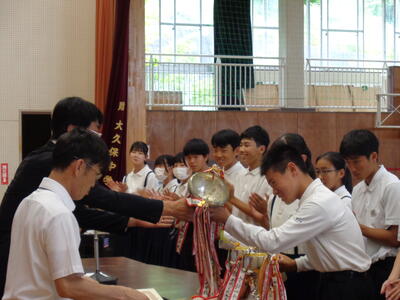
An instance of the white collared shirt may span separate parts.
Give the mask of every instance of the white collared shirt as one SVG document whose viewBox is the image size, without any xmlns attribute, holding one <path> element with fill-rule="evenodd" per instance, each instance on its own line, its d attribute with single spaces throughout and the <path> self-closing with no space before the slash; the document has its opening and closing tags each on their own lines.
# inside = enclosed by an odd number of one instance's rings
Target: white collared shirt
<svg viewBox="0 0 400 300">
<path fill-rule="evenodd" d="M 352 195 L 352 207 L 357 219 L 359 223 L 369 227 L 385 229 L 392 225 L 400 225 L 400 180 L 393 174 L 389 172 L 382 165 L 372 178 L 369 186 L 363 180 L 354 187 Z M 373 262 L 383 259 L 387 257 L 396 256 L 398 249 L 393 247 L 385 246 L 366 237 L 364 237 L 367 252 L 370 256 Z"/>
<path fill-rule="evenodd" d="M 273 228 L 278 227 L 282 225 L 290 218 L 296 213 L 299 207 L 299 200 L 295 200 L 292 204 L 287 204 L 281 200 L 278 196 L 272 196 L 272 197 L 268 202 L 268 211 L 270 218 L 270 227 Z M 304 254 L 305 252 L 304 245 L 302 244 L 300 245 L 296 245 L 298 249 L 298 254 Z M 286 254 L 295 254 L 295 248 L 292 248 L 281 251 Z"/>
<path fill-rule="evenodd" d="M 145 165 L 140 171 L 136 172 L 136 173 L 132 171 L 125 176 L 123 180 L 128 186 L 128 191 L 126 192 L 135 194 L 136 193 L 140 190 L 145 188 L 157 191 L 160 187 L 160 183 L 157 179 L 154 173 L 151 169 L 146 163 Z M 147 182 L 145 187 L 146 175 L 147 177 Z"/>
<path fill-rule="evenodd" d="M 347 207 L 349 207 L 351 211 L 352 209 L 352 203 L 351 199 L 352 199 L 351 195 L 347 189 L 346 188 L 344 184 L 337 189 L 333 192 L 336 193 L 340 198 L 340 199 L 344 201 Z"/>
<path fill-rule="evenodd" d="M 226 170 L 224 170 L 224 178 L 236 188 L 236 187 L 240 182 L 239 177 L 247 172 L 247 169 L 243 167 L 243 166 L 238 160 L 235 164 L 228 169 Z"/>
<path fill-rule="evenodd" d="M 175 193 L 179 196 L 182 197 L 187 197 L 189 195 L 188 186 L 188 182 L 184 183 L 180 183 L 177 188 Z"/>
<path fill-rule="evenodd" d="M 267 194 L 271 200 L 273 196 L 272 193 L 272 189 L 267 182 L 265 176 L 260 174 L 260 166 L 250 171 L 248 169 L 237 179 L 238 183 L 235 187 L 235 197 L 241 201 L 245 203 L 249 203 L 249 198 L 252 193 L 256 193 L 264 198 Z M 237 208 L 233 206 L 232 210 L 232 214 L 240 218 L 248 223 L 255 224 L 255 221 Z"/>
<path fill-rule="evenodd" d="M 244 244 L 257 247 L 262 251 L 273 253 L 278 253 L 303 243 L 307 255 L 296 259 L 297 271 L 304 271 L 314 269 L 321 272 L 330 272 L 348 270 L 363 272 L 369 269 L 371 261 L 366 252 L 360 228 L 354 216 L 339 197 L 323 185 L 320 180 L 316 178 L 307 188 L 301 197 L 298 211 L 281 226 L 267 230 L 261 227 L 245 223 L 233 215 L 229 217 L 225 225 L 225 230 Z"/>
<path fill-rule="evenodd" d="M 176 191 L 179 185 L 179 183 L 176 178 L 175 178 L 171 180 L 164 186 L 159 186 L 161 187 L 157 190 L 160 192 L 167 191 L 171 192 L 176 193 Z"/>
<path fill-rule="evenodd" d="M 49 300 L 54 299 L 63 299 L 58 296 L 55 286 L 54 280 L 73 274 L 80 274 L 84 273 L 79 252 L 80 237 L 78 224 L 72 212 L 75 206 L 69 194 L 61 184 L 49 178 L 43 178 L 39 188 L 23 200 L 17 210 L 13 220 L 11 236 L 10 256 L 9 256 L 5 289 L 3 300 L 14 299 L 24 300 L 33 299 Z"/>
</svg>

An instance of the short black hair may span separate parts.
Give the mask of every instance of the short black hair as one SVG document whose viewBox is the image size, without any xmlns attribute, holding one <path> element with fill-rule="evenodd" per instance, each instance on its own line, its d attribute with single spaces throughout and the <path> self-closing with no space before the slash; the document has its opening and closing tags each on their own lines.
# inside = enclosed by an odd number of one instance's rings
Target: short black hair
<svg viewBox="0 0 400 300">
<path fill-rule="evenodd" d="M 254 140 L 256 144 L 258 147 L 263 145 L 267 148 L 269 144 L 270 141 L 269 136 L 266 130 L 260 126 L 259 125 L 255 125 L 246 129 L 240 136 L 240 139 L 247 139 Z"/>
<path fill-rule="evenodd" d="M 309 175 L 315 180 L 316 176 L 314 168 L 312 162 L 312 154 L 303 137 L 300 135 L 296 133 L 286 133 L 281 136 L 272 143 L 271 147 L 273 147 L 279 145 L 284 145 L 282 144 L 288 145 L 294 148 L 302 155 L 306 155 L 307 158 L 305 162 Z"/>
<path fill-rule="evenodd" d="M 52 139 L 58 139 L 60 135 L 66 132 L 69 125 L 74 125 L 80 127 L 87 128 L 93 122 L 103 123 L 103 115 L 101 111 L 92 103 L 85 100 L 79 97 L 69 97 L 61 100 L 57 103 L 53 110 L 51 119 Z"/>
<path fill-rule="evenodd" d="M 183 151 L 184 156 L 193 155 L 201 155 L 205 156 L 209 154 L 210 151 L 208 146 L 206 142 L 204 140 L 196 138 L 189 140 L 185 145 Z"/>
<path fill-rule="evenodd" d="M 306 165 L 299 152 L 293 147 L 286 144 L 282 144 L 278 145 L 271 147 L 264 157 L 261 167 L 261 174 L 266 174 L 270 169 L 277 172 L 284 173 L 286 169 L 289 162 L 293 162 L 303 173 L 308 174 L 308 169 Z"/>
<path fill-rule="evenodd" d="M 148 151 L 148 145 L 145 143 L 141 141 L 136 141 L 131 145 L 130 150 L 129 152 L 138 151 L 143 152 L 147 157 Z"/>
<path fill-rule="evenodd" d="M 155 166 L 159 165 L 163 165 L 165 168 L 173 166 L 175 161 L 173 156 L 165 154 L 166 155 L 161 155 L 157 157 L 154 164 Z"/>
<path fill-rule="evenodd" d="M 338 152 L 327 152 L 317 157 L 316 162 L 317 163 L 320 159 L 324 159 L 328 161 L 333 165 L 336 170 L 341 170 L 342 168 L 345 172 L 344 178 L 343 176 L 342 180 L 342 183 L 351 194 L 352 190 L 352 179 L 351 174 L 348 168 L 346 167 L 346 163 L 342 155 Z"/>
<path fill-rule="evenodd" d="M 110 157 L 108 152 L 108 148 L 104 141 L 96 134 L 85 129 L 77 127 L 71 131 L 63 134 L 57 141 L 53 154 L 53 168 L 61 171 L 66 169 L 74 160 L 83 159 L 88 163 L 93 165 L 98 164 L 103 172 L 107 170 L 110 162 Z"/>
<path fill-rule="evenodd" d="M 184 163 L 186 166 L 186 163 L 183 152 L 179 152 L 174 158 L 174 164 L 179 163 Z"/>
<path fill-rule="evenodd" d="M 219 131 L 212 136 L 211 143 L 213 147 L 225 147 L 229 145 L 231 145 L 233 149 L 236 149 L 240 144 L 240 138 L 239 134 L 235 131 L 230 129 L 224 129 Z"/>
<path fill-rule="evenodd" d="M 355 156 L 365 156 L 368 158 L 374 152 L 379 153 L 379 141 L 375 134 L 368 130 L 362 129 L 360 130 L 353 130 L 347 133 L 343 138 L 340 145 L 340 154 L 346 159 Z"/>
</svg>

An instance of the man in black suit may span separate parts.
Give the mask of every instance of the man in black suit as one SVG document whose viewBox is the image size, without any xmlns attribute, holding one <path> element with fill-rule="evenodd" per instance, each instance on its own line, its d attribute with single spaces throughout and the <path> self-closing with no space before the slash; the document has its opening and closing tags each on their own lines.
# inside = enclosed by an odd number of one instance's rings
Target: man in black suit
<svg viewBox="0 0 400 300">
<path fill-rule="evenodd" d="M 52 154 L 57 140 L 60 135 L 79 126 L 95 131 L 99 130 L 103 120 L 102 114 L 94 104 L 77 97 L 70 97 L 59 101 L 53 110 L 52 119 L 52 139 L 40 148 L 30 153 L 20 164 L 13 179 L 4 195 L 0 208 L 0 299 L 3 295 L 9 252 L 12 221 L 16 210 L 22 200 L 37 189 L 43 177 L 48 177 L 52 168 Z M 84 199 L 76 203 L 75 215 L 81 228 L 94 229 L 111 232 L 124 232 L 129 225 L 129 217 L 140 219 L 154 223 L 158 222 L 162 214 L 184 219 L 190 214 L 190 210 L 184 201 L 163 201 L 147 199 L 136 195 L 115 192 L 97 184 Z M 101 208 L 101 211 L 93 208 Z"/>
</svg>

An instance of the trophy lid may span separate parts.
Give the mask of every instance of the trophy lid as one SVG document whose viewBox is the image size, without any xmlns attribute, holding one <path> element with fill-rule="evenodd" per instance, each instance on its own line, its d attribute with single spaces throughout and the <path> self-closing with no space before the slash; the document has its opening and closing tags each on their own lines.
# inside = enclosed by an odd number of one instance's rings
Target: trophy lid
<svg viewBox="0 0 400 300">
<path fill-rule="evenodd" d="M 203 200 L 211 206 L 222 206 L 228 201 L 229 197 L 229 191 L 227 186 L 221 178 L 215 174 L 211 172 L 199 172 L 192 175 L 188 182 L 188 186 L 190 193 L 194 196 Z"/>
</svg>

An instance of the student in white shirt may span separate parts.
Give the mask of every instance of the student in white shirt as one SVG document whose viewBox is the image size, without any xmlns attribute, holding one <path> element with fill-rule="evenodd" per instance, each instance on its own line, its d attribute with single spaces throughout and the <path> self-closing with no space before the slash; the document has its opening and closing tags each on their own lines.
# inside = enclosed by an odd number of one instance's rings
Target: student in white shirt
<svg viewBox="0 0 400 300">
<path fill-rule="evenodd" d="M 317 157 L 316 162 L 316 173 L 324 185 L 328 187 L 332 191 L 336 193 L 345 203 L 352 211 L 351 197 L 352 185 L 352 180 L 350 172 L 346 166 L 346 162 L 339 152 L 327 152 Z"/>
<path fill-rule="evenodd" d="M 247 128 L 241 135 L 239 150 L 241 158 L 249 168 L 237 179 L 240 183 L 235 189 L 235 193 L 234 197 L 230 199 L 230 203 L 234 206 L 232 209 L 232 214 L 241 218 L 246 222 L 267 226 L 267 215 L 258 213 L 256 209 L 249 205 L 250 198 L 254 196 L 260 198 L 266 203 L 266 195 L 272 199 L 272 190 L 265 178 L 260 172 L 260 167 L 263 156 L 269 144 L 269 136 L 265 129 L 257 125 Z"/>
<path fill-rule="evenodd" d="M 185 145 L 183 149 L 184 158 L 188 166 L 193 174 L 198 172 L 202 172 L 208 169 L 208 164 L 209 148 L 206 142 L 201 139 L 195 138 L 188 141 Z"/>
<path fill-rule="evenodd" d="M 225 207 L 212 208 L 211 215 L 213 220 L 225 224 L 225 230 L 234 237 L 246 244 L 270 253 L 276 253 L 305 242 L 306 255 L 295 260 L 282 256 L 280 266 L 283 271 L 296 271 L 300 272 L 314 269 L 321 272 L 321 276 L 318 291 L 318 300 L 334 299 L 351 300 L 362 300 L 369 299 L 372 292 L 372 283 L 366 271 L 370 268 L 371 260 L 366 253 L 361 232 L 356 220 L 352 213 L 338 196 L 323 185 L 319 179 L 314 180 L 309 176 L 307 168 L 303 159 L 296 149 L 287 145 L 281 145 L 270 149 L 263 161 L 262 170 L 276 195 L 289 204 L 298 199 L 300 200 L 299 209 L 291 218 L 282 225 L 269 231 L 264 228 L 245 223 L 240 219 L 230 214 Z"/>
<path fill-rule="evenodd" d="M 183 152 L 179 152 L 174 158 L 173 174 L 177 179 L 179 184 L 176 190 L 175 194 L 178 195 L 174 198 L 178 199 L 180 197 L 187 197 L 188 195 L 188 189 L 187 184 L 188 180 L 192 174 L 192 173 L 186 162 L 184 158 Z"/>
<path fill-rule="evenodd" d="M 37 299 L 44 300 L 67 298 L 80 299 L 120 299 L 124 297 L 128 299 L 148 299 L 142 293 L 126 287 L 118 286 L 102 285 L 91 279 L 83 276 L 84 271 L 79 253 L 79 247 L 80 239 L 79 226 L 72 212 L 75 208 L 74 200 L 81 200 L 95 184 L 97 180 L 101 175 L 101 171 L 107 168 L 109 162 L 108 149 L 105 143 L 96 135 L 88 131 L 78 128 L 61 136 L 58 140 L 53 153 L 53 168 L 49 176 L 43 179 L 38 189 L 23 200 L 17 210 L 13 220 L 10 252 L 5 289 L 3 299 L 33 300 Z"/>
<path fill-rule="evenodd" d="M 208 163 L 209 149 L 207 143 L 201 139 L 194 138 L 190 140 L 184 145 L 183 152 L 176 155 L 174 161 L 174 165 L 173 172 L 174 176 L 178 179 L 180 184 L 177 189 L 175 198 L 182 197 L 186 197 L 189 195 L 187 183 L 191 175 L 197 172 L 203 172 L 209 168 L 207 164 Z"/>
<path fill-rule="evenodd" d="M 167 191 L 170 192 L 175 193 L 177 188 L 179 184 L 177 180 L 174 176 L 173 173 L 174 161 L 174 157 L 170 155 L 162 155 L 157 157 L 155 161 L 155 165 L 154 172 L 156 177 L 162 185 L 161 184 L 157 191 L 162 193 Z"/>
<path fill-rule="evenodd" d="M 307 272 L 291 272 L 287 273 L 287 279 L 285 282 L 286 291 L 288 300 L 301 300 L 305 299 L 310 300 L 317 300 L 317 289 L 319 277 L 319 273 L 315 271 L 309 271 Z M 283 224 L 296 213 L 299 207 L 299 200 L 296 200 L 289 204 L 286 203 L 281 199 L 275 195 L 268 202 L 268 211 L 270 228 L 280 227 Z M 296 133 L 286 133 L 275 140 L 271 146 L 271 148 L 281 145 L 288 145 L 296 149 L 301 156 L 306 166 L 308 174 L 314 180 L 316 177 L 312 161 L 312 155 L 303 137 Z M 287 249 L 282 252 L 289 257 L 295 259 L 305 255 L 305 249 L 303 244 Z M 253 197 L 249 203 L 254 206 L 259 210 L 260 208 L 260 201 Z M 258 205 L 255 204 L 256 200 Z"/>
<path fill-rule="evenodd" d="M 140 141 L 135 141 L 131 146 L 129 155 L 133 165 L 133 170 L 124 177 L 123 181 L 127 186 L 127 193 L 139 194 L 141 190 L 145 189 L 152 190 L 158 190 L 160 184 L 156 177 L 154 173 L 147 164 L 146 159 L 149 150 L 147 144 Z"/>
<path fill-rule="evenodd" d="M 353 188 L 352 197 L 352 208 L 363 234 L 367 252 L 373 261 L 369 272 L 373 280 L 375 287 L 375 299 L 384 299 L 384 295 L 380 295 L 380 290 L 383 283 L 388 277 L 400 245 L 398 233 L 398 229 L 400 222 L 400 203 L 399 199 L 400 191 L 400 180 L 393 174 L 387 171 L 384 166 L 379 164 L 379 140 L 370 130 L 352 130 L 343 137 L 340 147 L 340 152 L 345 159 L 352 176 L 357 180 L 362 180 Z"/>
<path fill-rule="evenodd" d="M 240 137 L 238 133 L 230 129 L 225 129 L 220 131 L 219 131 L 212 136 L 211 142 L 213 149 L 213 157 L 218 166 L 224 170 L 224 177 L 227 181 L 235 186 L 241 183 L 240 182 L 239 177 L 247 171 L 243 166 L 237 159 L 239 153 Z"/>
</svg>

